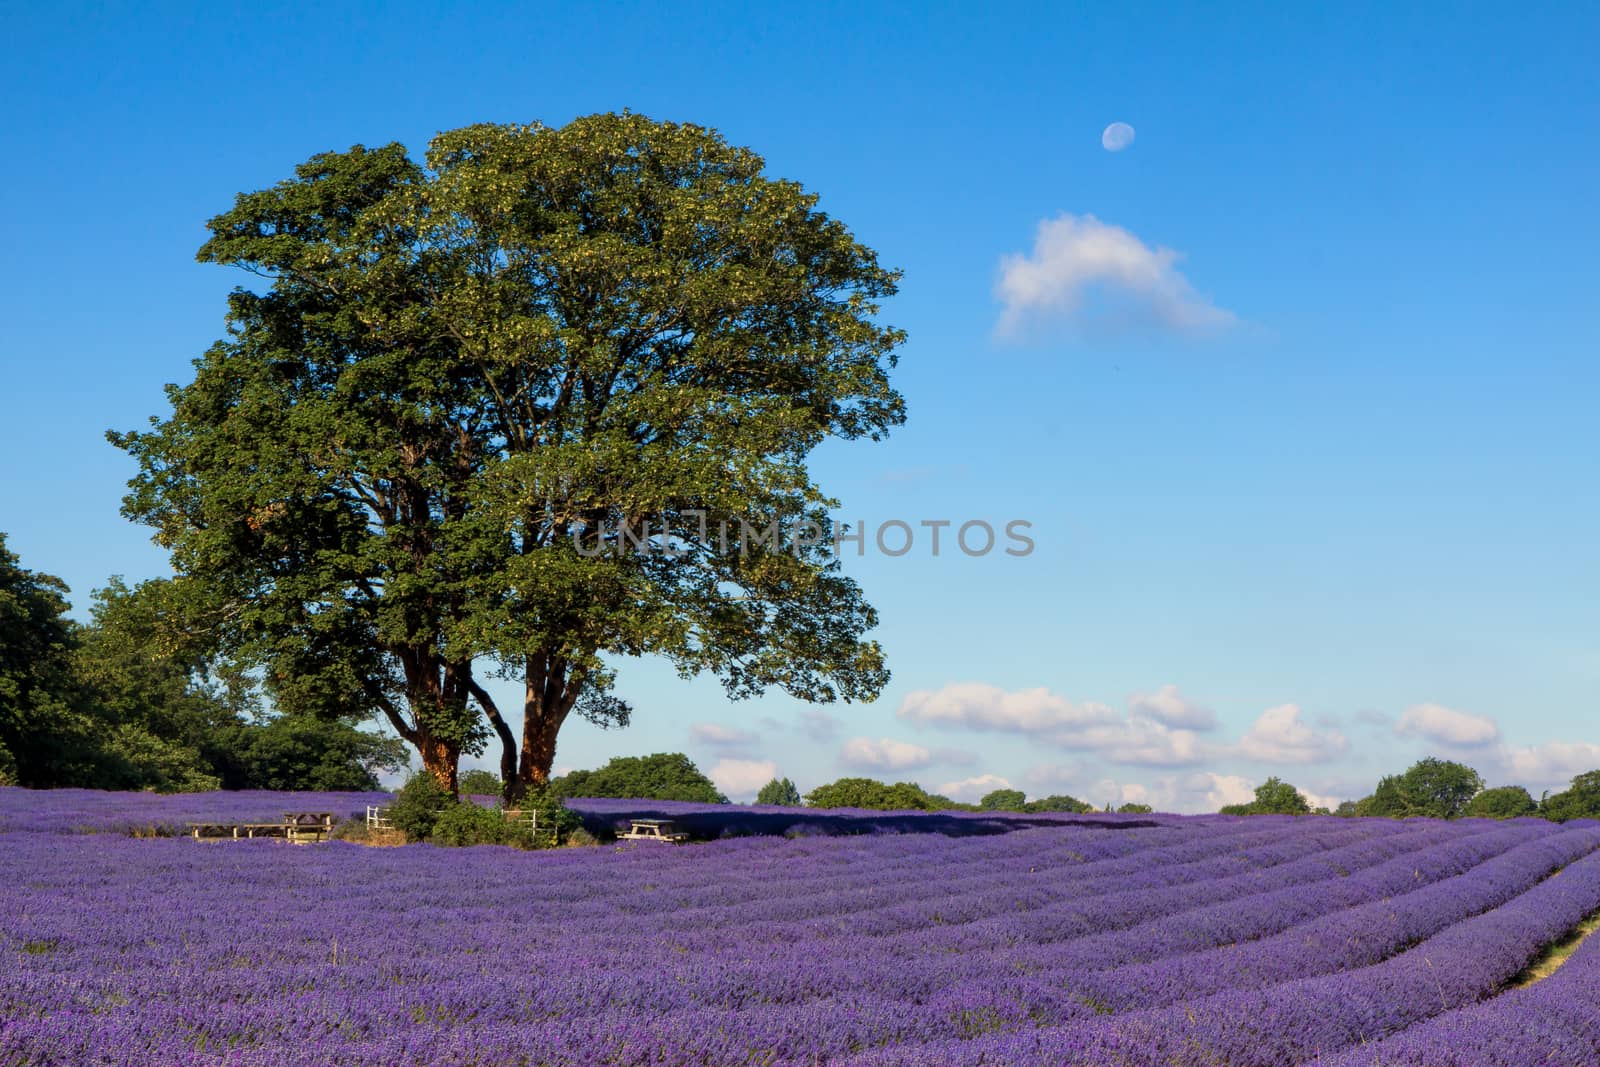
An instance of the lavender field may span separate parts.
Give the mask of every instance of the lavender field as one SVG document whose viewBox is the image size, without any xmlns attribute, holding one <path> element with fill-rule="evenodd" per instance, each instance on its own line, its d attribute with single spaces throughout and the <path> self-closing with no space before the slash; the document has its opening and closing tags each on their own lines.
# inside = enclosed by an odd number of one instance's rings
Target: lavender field
<svg viewBox="0 0 1600 1067">
<path fill-rule="evenodd" d="M 591 821 L 668 808 L 713 840 L 689 846 L 609 846 L 528 853 L 493 847 L 458 849 L 129 837 L 131 829 L 204 817 L 250 817 L 315 806 L 345 814 L 382 795 L 205 794 L 177 797 L 0 790 L 0 1065 L 246 1065 L 885 1064 L 1150 1065 L 1588 1064 L 1600 1062 L 1600 946 L 1589 941 L 1548 979 L 1507 992 L 1507 985 L 1545 949 L 1600 907 L 1600 823 L 1189 817 L 884 815 L 593 801 L 580 804 Z"/>
</svg>

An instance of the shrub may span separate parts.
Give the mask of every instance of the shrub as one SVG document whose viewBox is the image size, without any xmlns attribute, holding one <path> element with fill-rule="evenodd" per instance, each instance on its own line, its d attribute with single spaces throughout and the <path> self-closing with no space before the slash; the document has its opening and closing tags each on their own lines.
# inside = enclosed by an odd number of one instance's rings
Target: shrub
<svg viewBox="0 0 1600 1067">
<path fill-rule="evenodd" d="M 518 825 L 507 819 L 499 808 L 484 808 L 468 800 L 448 804 L 434 821 L 428 839 L 431 843 L 447 846 L 467 846 L 485 844 L 513 845 L 522 843 Z"/>
<path fill-rule="evenodd" d="M 583 832 L 580 817 L 564 805 L 562 798 L 549 788 L 541 790 L 529 790 L 522 798 L 519 809 L 522 813 L 535 812 L 537 828 L 536 832 L 520 821 L 512 824 L 518 827 L 519 841 L 525 847 L 557 847 L 569 843 L 575 835 Z"/>
<path fill-rule="evenodd" d="M 482 769 L 472 769 L 459 776 L 458 791 L 463 796 L 474 795 L 499 797 L 503 791 L 503 784 L 501 778 L 492 772 Z"/>
<path fill-rule="evenodd" d="M 1123 804 L 1116 809 L 1119 814 L 1149 814 L 1153 813 L 1153 807 L 1147 804 L 1135 803 L 1130 802 Z"/>
<path fill-rule="evenodd" d="M 388 807 L 388 816 L 391 824 L 406 835 L 408 841 L 423 841 L 429 838 L 440 812 L 453 802 L 453 798 L 430 774 L 424 772 L 413 775 L 397 793 L 394 802 Z"/>
</svg>

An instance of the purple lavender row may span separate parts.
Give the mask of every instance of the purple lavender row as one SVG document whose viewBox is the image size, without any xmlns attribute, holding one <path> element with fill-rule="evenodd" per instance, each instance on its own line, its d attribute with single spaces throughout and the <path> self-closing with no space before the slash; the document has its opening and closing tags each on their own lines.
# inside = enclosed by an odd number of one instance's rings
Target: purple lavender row
<svg viewBox="0 0 1600 1067">
<path fill-rule="evenodd" d="M 1586 856 L 1496 908 L 1456 924 L 1373 966 L 1293 981 L 1257 990 L 1230 991 L 1167 1008 L 1105 1017 L 1093 1022 L 957 1041 L 930 1042 L 916 1049 L 882 1049 L 848 1060 L 851 1067 L 1002 1064 L 1025 1067 L 1079 1063 L 1108 1067 L 1272 1067 L 1316 1061 L 1361 1042 L 1390 1035 L 1493 993 L 1528 964 L 1542 948 L 1600 906 L 1600 855 L 1593 851 L 1600 829 L 1579 830 L 1592 841 Z"/>
<path fill-rule="evenodd" d="M 1600 833 L 1557 833 L 1504 850 L 1523 828 L 1516 828 L 1450 845 L 1418 857 L 1403 857 L 1319 888 L 1320 893 L 1281 892 L 1241 901 L 1238 907 L 1182 915 L 1179 923 L 1158 925 L 1139 940 L 1120 939 L 1130 959 L 1152 960 L 1087 975 L 1072 976 L 1088 961 L 1070 955 L 1058 973 L 1067 980 L 1074 998 L 1103 1010 L 1124 1011 L 1188 1000 L 1229 989 L 1257 988 L 1305 976 L 1372 965 L 1410 942 L 1429 936 L 1453 923 L 1498 906 L 1600 844 Z"/>
<path fill-rule="evenodd" d="M 1600 1063 L 1600 937 L 1589 936 L 1553 974 L 1525 987 L 1507 992 L 1472 1006 L 1448 1012 L 1389 1037 L 1316 1060 L 1317 1067 L 1544 1067 Z"/>
<path fill-rule="evenodd" d="M 882 996 L 833 997 L 791 1007 L 767 1004 L 782 991 L 751 989 L 745 966 L 781 953 L 801 984 L 809 963 L 836 945 L 783 946 L 747 941 L 738 927 L 727 928 L 725 949 L 715 956 L 672 952 L 678 932 L 565 915 L 566 903 L 514 911 L 517 899 L 619 898 L 635 887 L 638 875 L 683 873 L 697 849 L 619 856 L 595 850 L 544 858 L 477 849 L 471 857 L 413 849 L 403 856 L 340 848 L 311 855 L 268 844 L 213 848 L 182 842 L 120 842 L 115 855 L 82 853 L 69 882 L 46 885 L 19 909 L 39 938 L 69 884 L 85 920 L 122 919 L 98 936 L 65 938 L 60 948 L 35 958 L 29 980 L 3 987 L 35 1011 L 51 1001 L 96 1031 L 122 1000 L 139 1004 L 131 1035 L 126 1025 L 104 1031 L 108 1055 L 156 1041 L 147 1063 L 171 1060 L 170 1032 L 206 1043 L 193 1062 L 220 1062 L 218 1048 L 261 1041 L 296 1048 L 323 1021 L 325 1062 L 384 1061 L 400 1029 L 422 1062 L 459 1044 L 456 1027 L 494 1036 L 496 1050 L 537 1048 L 551 1062 L 587 1063 L 615 1037 L 628 1049 L 620 1063 L 650 1047 L 671 1063 L 693 1053 L 715 1064 L 758 1053 L 804 1062 L 882 1041 L 926 1041 L 1029 1019 L 1016 1005 L 995 1005 L 987 990 L 1005 976 L 1004 962 L 974 976 L 962 957 L 938 953 L 911 982 L 892 965 L 875 969 Z M 171 872 L 189 869 L 201 883 L 180 888 L 190 910 L 224 918 L 243 901 L 248 920 L 213 933 L 170 922 Z M 759 868 L 783 884 L 772 850 L 753 842 L 705 847 L 717 855 L 692 858 L 735 876 Z M 338 886 L 341 908 L 320 925 L 280 901 Z M 683 980 L 720 1007 L 660 1003 L 662 991 Z M 161 877 L 130 899 L 128 870 L 154 860 Z M 918 988 L 945 966 L 940 993 L 924 998 Z M 344 963 L 329 963 L 330 938 L 346 939 Z M 78 956 L 95 945 L 109 951 L 101 967 Z M 130 996 L 128 966 L 136 966 L 143 986 Z M 576 1032 L 562 1020 L 570 1014 L 585 1020 Z M 406 903 L 401 911 L 383 909 L 386 897 Z M 59 985 L 49 984 L 53 964 L 61 967 Z M 654 1019 L 642 1038 L 638 1019 Z M 530 942 L 528 930 L 550 933 Z"/>
<path fill-rule="evenodd" d="M 1256 835 L 1208 835 L 1115 857 L 1101 851 L 1093 861 L 1077 849 L 1051 848 L 1042 834 L 1023 832 L 1018 843 L 1034 847 L 1020 849 L 1005 861 L 991 860 L 972 870 L 929 880 L 924 865 L 886 872 L 848 896 L 786 896 L 780 901 L 754 901 L 742 912 L 716 916 L 778 928 L 799 922 L 819 931 L 837 931 L 855 938 L 888 936 L 925 929 L 931 924 L 968 923 L 1021 908 L 1040 909 L 1062 901 L 1077 902 L 1091 896 L 1125 892 L 1133 878 L 1143 887 L 1178 886 L 1249 874 L 1320 853 L 1347 841 L 1362 842 L 1379 835 L 1354 828 L 1333 827 L 1321 833 L 1272 831 Z M 1403 840 L 1411 835 L 1394 833 L 1390 840 Z"/>
<path fill-rule="evenodd" d="M 1075 906 L 1014 913 L 953 928 L 923 929 L 906 936 L 926 950 L 972 952 L 1005 949 L 1016 963 L 1037 967 L 1106 965 L 1105 961 L 1150 957 L 1241 939 L 1246 931 L 1224 932 L 1221 942 L 1209 941 L 1198 931 L 1217 928 L 1195 923 L 1196 936 L 1186 943 L 1173 943 L 1171 935 L 1153 935 L 1141 925 L 1166 918 L 1182 918 L 1202 908 L 1201 921 L 1236 913 L 1245 901 L 1285 890 L 1309 897 L 1314 887 L 1338 883 L 1371 866 L 1403 859 L 1425 873 L 1419 881 L 1456 874 L 1544 830 L 1532 827 L 1492 833 L 1481 827 L 1433 823 L 1375 841 L 1360 841 L 1303 856 L 1292 842 L 1286 843 L 1285 861 L 1242 874 L 1188 884 L 1167 885 L 1158 872 L 1129 876 L 1114 897 Z M 1321 907 L 1314 896 L 1304 906 L 1310 909 Z M 1127 928 L 1140 928 L 1132 941 Z"/>
</svg>

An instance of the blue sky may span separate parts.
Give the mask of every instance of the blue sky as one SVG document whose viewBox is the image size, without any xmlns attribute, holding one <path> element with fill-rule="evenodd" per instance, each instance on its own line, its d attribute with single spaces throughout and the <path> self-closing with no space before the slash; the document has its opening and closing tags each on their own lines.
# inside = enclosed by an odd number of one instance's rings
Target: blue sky
<svg viewBox="0 0 1600 1067">
<path fill-rule="evenodd" d="M 1351 797 L 1425 753 L 1462 755 L 1493 779 L 1544 788 L 1600 764 L 1600 503 L 1594 188 L 1600 187 L 1600 94 L 1592 67 L 1600 17 L 1592 6 L 1337 5 L 1316 13 L 1273 5 L 1109 5 L 1082 13 L 1045 6 L 809 5 L 790 8 L 425 5 L 269 12 L 260 6 L 116 10 L 9 6 L 4 16 L 5 256 L 0 258 L 1 526 L 27 565 L 64 576 L 80 608 L 107 576 L 163 574 L 164 558 L 117 510 L 132 465 L 101 436 L 164 411 L 162 392 L 219 333 L 225 292 L 243 278 L 193 261 L 206 218 L 316 151 L 398 140 L 419 151 L 434 132 L 480 121 L 546 121 L 619 108 L 714 126 L 808 188 L 906 278 L 884 317 L 910 331 L 899 374 L 910 420 L 888 443 L 824 447 L 814 466 L 849 520 L 1028 519 L 1038 548 L 1027 558 L 910 555 L 849 561 L 876 606 L 895 681 L 877 703 L 809 710 L 783 696 L 730 705 L 714 681 L 683 682 L 658 664 L 622 664 L 621 691 L 640 708 L 635 727 L 612 734 L 577 724 L 563 734 L 558 766 L 594 765 L 611 755 L 684 748 L 737 794 L 772 768 L 807 786 L 858 771 L 971 794 L 1002 779 L 1023 789 L 1200 811 L 1277 772 L 1320 798 Z M 1101 130 L 1119 120 L 1138 132 L 1123 151 L 1102 148 Z"/>
</svg>

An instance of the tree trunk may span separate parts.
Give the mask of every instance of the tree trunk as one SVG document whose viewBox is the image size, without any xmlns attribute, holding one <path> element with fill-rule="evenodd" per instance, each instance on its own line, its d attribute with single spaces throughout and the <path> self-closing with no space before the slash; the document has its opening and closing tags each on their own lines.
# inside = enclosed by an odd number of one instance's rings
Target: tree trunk
<svg viewBox="0 0 1600 1067">
<path fill-rule="evenodd" d="M 530 788 L 543 789 L 548 783 L 553 762 L 560 723 L 547 716 L 529 717 L 524 725 L 518 782 L 523 792 Z"/>
<path fill-rule="evenodd" d="M 576 699 L 579 679 L 575 672 L 570 678 L 566 664 L 554 657 L 535 655 L 526 660 L 524 712 L 520 759 L 515 789 L 508 789 L 508 799 L 519 798 L 531 789 L 543 789 L 548 783 L 555 753 L 558 734 Z"/>
<path fill-rule="evenodd" d="M 435 737 L 424 728 L 417 728 L 416 746 L 421 756 L 426 773 L 430 774 L 440 786 L 452 795 L 456 795 L 458 791 L 458 767 L 460 752 L 460 745 Z"/>
</svg>

